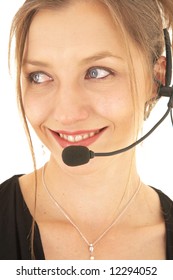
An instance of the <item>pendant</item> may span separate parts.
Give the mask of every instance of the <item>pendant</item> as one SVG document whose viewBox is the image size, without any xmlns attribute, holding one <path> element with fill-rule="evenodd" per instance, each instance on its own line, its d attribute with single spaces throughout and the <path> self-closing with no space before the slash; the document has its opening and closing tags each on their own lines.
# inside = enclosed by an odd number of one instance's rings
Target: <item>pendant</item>
<svg viewBox="0 0 173 280">
<path fill-rule="evenodd" d="M 94 253 L 94 248 L 93 244 L 90 244 L 89 247 L 90 256 L 90 260 L 94 260 L 93 251 Z"/>
</svg>

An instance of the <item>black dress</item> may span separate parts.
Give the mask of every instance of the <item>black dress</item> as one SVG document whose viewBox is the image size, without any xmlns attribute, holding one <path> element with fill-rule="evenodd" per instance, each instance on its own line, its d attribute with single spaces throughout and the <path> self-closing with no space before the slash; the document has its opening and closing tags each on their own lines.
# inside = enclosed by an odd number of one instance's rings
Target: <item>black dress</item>
<svg viewBox="0 0 173 280">
<path fill-rule="evenodd" d="M 19 175 L 16 175 L 6 181 L 0 185 L 0 260 L 31 260 L 30 241 L 30 237 L 32 221 L 32 217 L 26 205 L 21 192 L 18 179 Z M 165 222 L 166 230 L 166 260 L 173 260 L 173 202 L 163 193 L 159 190 L 155 189 L 159 196 Z M 45 258 L 41 241 L 39 230 L 36 223 L 35 231 L 34 246 L 35 258 L 38 260 L 44 260 Z"/>
</svg>

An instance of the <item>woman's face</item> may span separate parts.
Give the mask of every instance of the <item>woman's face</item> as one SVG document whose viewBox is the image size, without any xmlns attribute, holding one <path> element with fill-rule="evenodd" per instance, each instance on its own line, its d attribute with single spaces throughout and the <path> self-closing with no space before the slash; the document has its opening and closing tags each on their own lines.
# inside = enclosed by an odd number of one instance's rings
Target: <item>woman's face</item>
<svg viewBox="0 0 173 280">
<path fill-rule="evenodd" d="M 61 155 L 63 148 L 70 145 L 82 145 L 87 146 L 96 152 L 103 152 L 115 150 L 131 144 L 135 137 L 134 116 L 134 104 L 131 91 L 126 49 L 120 32 L 113 22 L 107 9 L 99 3 L 86 1 L 77 1 L 73 4 L 56 10 L 42 10 L 33 19 L 28 35 L 26 43 L 21 76 L 22 95 L 25 112 L 28 119 L 41 140 L 49 149 L 58 162 L 62 164 Z M 136 74 L 137 88 L 140 89 L 139 97 L 140 101 L 139 105 L 143 109 L 146 88 L 142 63 L 139 53 L 130 42 L 130 47 L 133 57 L 133 62 Z"/>
</svg>

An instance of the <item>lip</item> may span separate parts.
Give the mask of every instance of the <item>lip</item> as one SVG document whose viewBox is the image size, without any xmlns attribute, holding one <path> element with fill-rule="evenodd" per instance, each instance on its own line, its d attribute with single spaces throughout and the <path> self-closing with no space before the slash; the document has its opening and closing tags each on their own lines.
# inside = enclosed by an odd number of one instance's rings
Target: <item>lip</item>
<svg viewBox="0 0 173 280">
<path fill-rule="evenodd" d="M 103 133 L 107 128 L 108 127 L 105 127 L 101 129 L 76 131 L 74 132 L 64 131 L 60 130 L 56 131 L 49 129 L 49 130 L 54 138 L 59 144 L 62 148 L 64 148 L 72 145 L 75 146 L 80 146 L 78 145 L 84 146 L 88 146 L 95 142 Z M 73 139 L 78 139 L 75 141 L 68 141 L 68 137 L 69 139 L 70 137 Z M 91 135 L 85 139 L 84 139 L 82 138 L 80 141 L 81 136 L 84 136 L 84 138 L 87 136 L 85 135 Z M 64 135 L 66 139 L 64 139 Z M 63 138 L 62 136 L 63 134 Z M 79 142 L 78 140 L 79 138 Z"/>
</svg>

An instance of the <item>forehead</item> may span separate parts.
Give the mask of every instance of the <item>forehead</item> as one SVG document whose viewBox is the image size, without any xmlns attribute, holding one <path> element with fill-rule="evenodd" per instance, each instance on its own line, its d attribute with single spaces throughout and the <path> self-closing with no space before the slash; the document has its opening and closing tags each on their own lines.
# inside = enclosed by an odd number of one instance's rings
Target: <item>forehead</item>
<svg viewBox="0 0 173 280">
<path fill-rule="evenodd" d="M 49 50 L 49 53 L 56 51 L 58 55 L 61 51 L 61 56 L 66 56 L 70 53 L 77 52 L 82 55 L 87 55 L 95 51 L 113 51 L 119 55 L 123 54 L 124 46 L 124 42 L 122 38 L 122 35 L 118 27 L 113 20 L 107 8 L 99 2 L 95 1 L 91 3 L 91 1 L 75 1 L 74 3 L 59 9 L 40 10 L 34 18 L 30 27 L 27 39 L 27 55 L 30 55 L 36 51 L 39 55 L 44 54 L 45 50 Z"/>
</svg>

